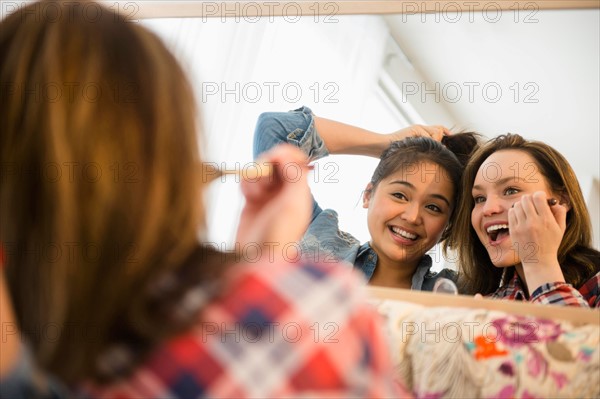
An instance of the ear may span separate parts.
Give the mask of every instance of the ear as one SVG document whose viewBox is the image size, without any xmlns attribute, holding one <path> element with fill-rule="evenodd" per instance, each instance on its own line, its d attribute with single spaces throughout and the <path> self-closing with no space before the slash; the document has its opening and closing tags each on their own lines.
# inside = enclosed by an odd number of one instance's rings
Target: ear
<svg viewBox="0 0 600 399">
<path fill-rule="evenodd" d="M 373 185 L 370 181 L 370 183 L 368 183 L 363 193 L 363 208 L 367 208 L 369 207 L 369 203 L 372 195 L 373 189 Z"/>
</svg>

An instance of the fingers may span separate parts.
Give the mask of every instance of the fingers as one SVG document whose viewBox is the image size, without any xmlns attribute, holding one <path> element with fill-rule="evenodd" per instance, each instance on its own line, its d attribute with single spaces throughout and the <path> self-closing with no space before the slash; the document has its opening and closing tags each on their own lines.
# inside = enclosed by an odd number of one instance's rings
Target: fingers
<svg viewBox="0 0 600 399">
<path fill-rule="evenodd" d="M 449 130 L 447 129 L 443 126 L 438 125 L 436 126 L 421 126 L 425 132 L 427 136 L 428 136 L 437 141 L 441 141 L 444 136 L 450 134 Z"/>
<path fill-rule="evenodd" d="M 419 137 L 430 137 L 430 136 L 429 132 L 425 129 L 425 126 L 419 125 L 414 125 L 409 128 L 410 129 L 410 133 L 412 136 Z"/>
<path fill-rule="evenodd" d="M 301 172 L 308 170 L 308 160 L 305 154 L 298 148 L 288 144 L 283 144 L 275 147 L 263 155 L 257 163 L 267 165 L 272 169 L 272 173 L 261 176 L 259 180 L 270 182 L 279 178 L 287 178 L 296 181 L 306 177 L 306 173 Z"/>
<path fill-rule="evenodd" d="M 522 224 L 527 223 L 542 222 L 543 219 L 552 219 L 556 221 L 563 231 L 566 229 L 566 214 L 568 211 L 567 207 L 559 204 L 551 205 L 552 201 L 548 200 L 547 194 L 542 191 L 538 191 L 531 195 L 523 195 L 518 201 L 514 203 L 512 207 L 508 212 L 509 223 L 511 227 L 516 227 Z"/>
<path fill-rule="evenodd" d="M 527 196 L 523 195 L 518 201 L 513 204 L 511 208 L 508 212 L 509 225 L 511 230 L 515 227 L 520 223 L 524 223 L 527 219 L 526 211 L 524 207 L 523 199 Z"/>
<path fill-rule="evenodd" d="M 241 186 L 242 192 L 248 201 L 256 201 L 272 195 L 274 191 L 279 190 L 288 183 L 304 182 L 307 179 L 308 167 L 306 155 L 300 149 L 288 144 L 283 144 L 277 146 L 265 153 L 256 161 L 257 169 L 260 173 L 255 173 L 253 178 L 243 179 Z"/>
<path fill-rule="evenodd" d="M 508 211 L 509 233 L 513 242 L 521 237 L 520 233 L 523 229 L 528 230 L 535 221 L 535 217 L 537 217 L 537 213 L 529 195 L 523 195 Z"/>
<path fill-rule="evenodd" d="M 533 199 L 531 195 L 522 195 L 520 202 L 520 208 L 523 213 L 523 219 L 532 218 L 540 214 L 540 211 L 543 211 L 544 209 L 538 209 L 534 203 Z M 548 204 L 545 204 L 546 209 Z M 544 197 L 544 204 L 546 201 Z M 545 193 L 544 196 L 545 198 Z"/>
<path fill-rule="evenodd" d="M 298 148 L 289 144 L 281 144 L 276 146 L 263 155 L 271 161 L 277 163 L 289 162 L 293 162 L 297 164 L 306 165 L 308 161 L 306 155 Z"/>
<path fill-rule="evenodd" d="M 550 214 L 546 193 L 539 191 L 531 195 L 524 195 L 516 202 L 512 206 L 512 210 L 518 221 L 525 221 L 539 215 L 544 216 L 549 216 Z"/>
<path fill-rule="evenodd" d="M 440 125 L 434 125 L 436 126 L 431 126 L 441 133 L 442 137 L 444 136 L 448 136 L 452 134 L 450 130 L 444 126 Z"/>
<path fill-rule="evenodd" d="M 512 237 L 518 226 L 518 225 L 519 220 L 522 220 L 523 216 L 518 217 L 516 212 L 523 212 L 520 208 L 520 203 L 515 203 L 512 208 L 508 210 L 509 233 Z"/>
<path fill-rule="evenodd" d="M 437 141 L 441 141 L 443 137 L 452 134 L 446 127 L 439 125 L 430 126 L 424 125 L 414 125 L 410 127 L 410 131 L 412 136 L 423 137 L 429 137 Z"/>
<path fill-rule="evenodd" d="M 441 141 L 443 137 L 451 134 L 450 130 L 443 126 L 439 125 L 428 126 L 426 125 L 413 125 L 392 133 L 393 140 L 401 140 L 410 137 L 426 137 L 431 138 L 437 141 Z"/>
<path fill-rule="evenodd" d="M 240 219 L 236 240 L 243 243 L 248 242 L 288 242 L 297 241 L 303 234 L 309 222 L 311 207 L 310 191 L 307 180 L 308 168 L 306 157 L 302 151 L 290 145 L 284 144 L 273 148 L 255 162 L 259 165 L 268 164 L 272 172 L 268 174 L 262 174 L 253 180 L 243 179 L 241 187 L 246 200 Z"/>
<path fill-rule="evenodd" d="M 563 232 L 566 230 L 566 216 L 569 209 L 567 205 L 563 204 L 559 204 L 558 201 L 554 201 L 555 203 L 554 205 L 550 205 L 546 197 L 545 193 L 541 192 L 535 192 L 532 197 L 536 208 L 540 209 L 540 215 L 543 215 L 549 218 L 553 217 Z"/>
</svg>

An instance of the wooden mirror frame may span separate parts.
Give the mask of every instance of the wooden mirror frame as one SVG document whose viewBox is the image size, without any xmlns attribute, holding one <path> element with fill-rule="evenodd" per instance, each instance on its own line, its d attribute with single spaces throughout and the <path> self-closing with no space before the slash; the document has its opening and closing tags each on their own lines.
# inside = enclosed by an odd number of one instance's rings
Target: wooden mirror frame
<svg viewBox="0 0 600 399">
<path fill-rule="evenodd" d="M 283 16 L 295 17 L 300 16 L 327 16 L 361 14 L 393 14 L 404 13 L 411 14 L 440 12 L 463 12 L 509 10 L 547 10 L 570 9 L 600 9 L 600 0 L 548 0 L 528 1 L 506 0 L 461 0 L 457 1 L 449 0 L 424 1 L 420 0 L 374 0 L 362 1 L 348 0 L 326 1 L 321 0 L 281 1 L 131 1 L 115 1 L 105 0 L 101 1 L 111 8 L 116 9 L 122 14 L 134 19 L 196 17 L 208 18 L 223 17 L 240 17 L 251 18 Z"/>
</svg>

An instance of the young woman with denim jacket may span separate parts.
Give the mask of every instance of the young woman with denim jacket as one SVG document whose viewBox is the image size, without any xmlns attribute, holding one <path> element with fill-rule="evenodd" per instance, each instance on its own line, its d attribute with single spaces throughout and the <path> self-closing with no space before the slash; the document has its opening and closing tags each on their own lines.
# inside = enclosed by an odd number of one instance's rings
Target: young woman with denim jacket
<svg viewBox="0 0 600 399">
<path fill-rule="evenodd" d="M 367 222 L 371 239 L 362 245 L 354 236 L 339 230 L 337 214 L 334 210 L 321 208 L 314 198 L 311 222 L 300 245 L 302 256 L 344 260 L 363 272 L 371 285 L 387 286 L 431 291 L 437 279 L 443 277 L 456 280 L 456 273 L 448 268 L 437 273 L 431 272 L 432 258 L 426 254 L 434 245 L 448 237 L 452 228 L 461 175 L 469 156 L 478 144 L 477 134 L 471 133 L 452 134 L 442 126 L 412 126 L 390 134 L 380 134 L 315 116 L 307 106 L 290 112 L 268 112 L 260 115 L 255 131 L 253 152 L 255 159 L 275 145 L 286 142 L 301 148 L 312 161 L 334 154 L 350 154 L 380 157 L 380 161 L 363 194 L 363 207 L 368 209 Z"/>
</svg>

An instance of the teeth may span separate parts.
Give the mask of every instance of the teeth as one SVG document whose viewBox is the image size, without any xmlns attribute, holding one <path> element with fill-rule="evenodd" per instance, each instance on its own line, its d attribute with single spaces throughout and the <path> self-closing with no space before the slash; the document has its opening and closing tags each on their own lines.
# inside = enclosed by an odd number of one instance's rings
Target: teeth
<svg viewBox="0 0 600 399">
<path fill-rule="evenodd" d="M 392 231 L 397 234 L 405 238 L 407 238 L 413 240 L 417 238 L 417 235 L 409 233 L 397 227 L 391 227 Z"/>
<path fill-rule="evenodd" d="M 493 231 L 496 231 L 500 229 L 508 229 L 508 225 L 506 224 L 500 224 L 496 225 L 488 226 L 487 231 L 489 233 Z"/>
</svg>

